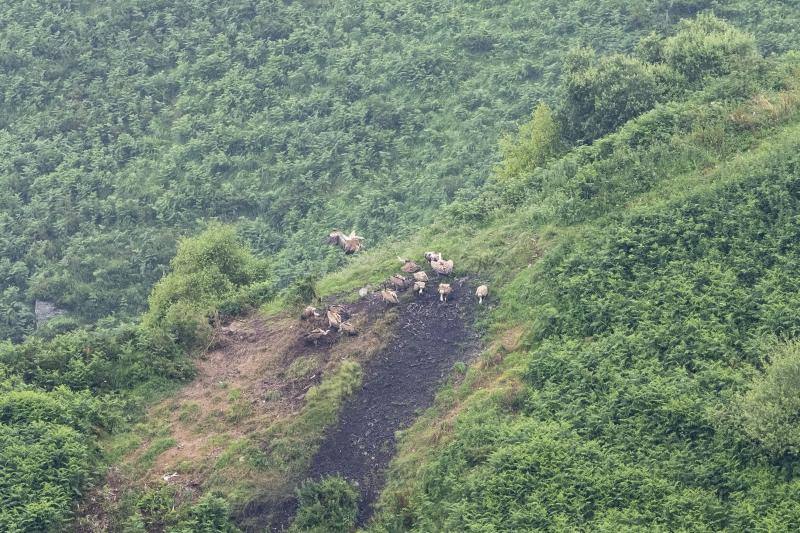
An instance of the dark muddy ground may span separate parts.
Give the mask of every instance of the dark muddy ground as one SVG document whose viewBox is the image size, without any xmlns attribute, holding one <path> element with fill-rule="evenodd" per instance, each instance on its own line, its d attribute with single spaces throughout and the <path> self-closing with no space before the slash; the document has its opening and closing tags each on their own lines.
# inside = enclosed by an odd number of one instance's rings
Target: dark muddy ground
<svg viewBox="0 0 800 533">
<path fill-rule="evenodd" d="M 394 432 L 409 425 L 420 411 L 432 405 L 435 393 L 457 361 L 470 361 L 478 351 L 479 337 L 473 330 L 474 314 L 477 303 L 473 288 L 465 278 L 452 281 L 453 291 L 448 302 L 440 303 L 435 282 L 428 285 L 434 289 L 420 296 L 407 293 L 402 296 L 393 338 L 385 349 L 373 357 L 364 367 L 363 387 L 343 405 L 338 426 L 331 428 L 312 463 L 308 477 L 315 479 L 337 474 L 357 484 L 362 496 L 358 520 L 362 526 L 371 515 L 373 505 L 383 485 L 384 472 L 395 450 Z"/>
</svg>

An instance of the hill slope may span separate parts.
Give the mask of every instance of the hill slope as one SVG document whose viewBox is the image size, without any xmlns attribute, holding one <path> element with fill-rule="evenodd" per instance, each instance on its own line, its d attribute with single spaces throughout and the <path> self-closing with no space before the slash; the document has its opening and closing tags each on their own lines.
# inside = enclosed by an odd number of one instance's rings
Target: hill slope
<svg viewBox="0 0 800 533">
<path fill-rule="evenodd" d="M 496 137 L 529 114 L 538 100 L 553 101 L 566 51 L 579 43 L 603 51 L 629 51 L 643 34 L 669 31 L 678 19 L 709 8 L 756 32 L 766 54 L 797 47 L 797 10 L 782 2 L 561 2 L 371 1 L 339 3 L 254 1 L 181 3 L 161 2 L 63 2 L 33 6 L 27 2 L 6 2 L 0 10 L 0 47 L 5 75 L 0 82 L 2 121 L 0 183 L 0 249 L 5 273 L 0 280 L 0 337 L 18 340 L 33 330 L 32 300 L 51 300 L 83 322 L 114 314 L 125 317 L 142 311 L 149 287 L 162 276 L 179 235 L 196 232 L 213 218 L 236 223 L 241 234 L 255 250 L 271 258 L 279 287 L 303 273 L 324 273 L 342 264 L 341 256 L 315 245 L 331 226 L 356 227 L 374 244 L 432 221 L 436 207 L 483 182 L 496 159 Z"/>
<path fill-rule="evenodd" d="M 104 327 L 0 346 L 0 431 L 2 464 L 0 525 L 9 530 L 52 530 L 70 523 L 73 498 L 95 482 L 72 523 L 89 530 L 212 531 L 259 530 L 294 497 L 299 502 L 293 530 L 350 530 L 358 514 L 358 489 L 335 477 L 303 483 L 327 433 L 335 443 L 338 424 L 357 414 L 346 401 L 373 378 L 369 361 L 386 347 L 397 311 L 383 309 L 376 320 L 354 320 L 362 335 L 326 337 L 332 345 L 303 344 L 303 333 L 326 320 L 302 322 L 296 316 L 306 303 L 355 302 L 358 287 L 376 287 L 399 268 L 396 256 L 420 258 L 432 248 L 455 260 L 456 272 L 490 284 L 489 304 L 476 311 L 478 331 L 485 331 L 486 350 L 470 365 L 458 364 L 429 409 L 411 428 L 401 431 L 375 515 L 365 528 L 376 531 L 583 529 L 790 530 L 797 529 L 798 387 L 797 310 L 799 186 L 800 64 L 797 53 L 761 57 L 752 37 L 712 16 L 680 23 L 675 35 L 642 39 L 633 55 L 596 55 L 585 48 L 568 53 L 556 114 L 539 105 L 531 121 L 502 144 L 503 159 L 483 187 L 458 196 L 428 227 L 360 254 L 348 267 L 317 280 L 306 279 L 275 296 L 274 262 L 253 256 L 229 227 L 215 225 L 181 244 L 167 274 L 154 288 L 141 323 L 114 328 Z M 431 360 L 436 344 L 414 351 L 414 357 Z M 571 146 L 569 139 L 592 140 L 590 145 Z M 230 320 L 244 313 L 254 313 L 245 323 Z M 115 485 L 120 471 L 133 482 Z"/>
</svg>

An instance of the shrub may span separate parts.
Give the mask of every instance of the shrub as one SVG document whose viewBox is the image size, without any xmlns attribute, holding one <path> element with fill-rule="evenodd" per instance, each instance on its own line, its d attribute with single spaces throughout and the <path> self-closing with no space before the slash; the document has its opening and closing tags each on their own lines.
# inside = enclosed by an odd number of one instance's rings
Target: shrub
<svg viewBox="0 0 800 533">
<path fill-rule="evenodd" d="M 516 136 L 504 136 L 500 142 L 500 148 L 502 155 L 502 163 L 496 170 L 497 179 L 506 180 L 515 177 L 528 174 L 536 168 L 557 155 L 560 149 L 558 134 L 558 129 L 550 109 L 545 103 L 539 103 L 534 112 L 530 121 L 521 126 Z"/>
<path fill-rule="evenodd" d="M 650 109 L 668 93 L 668 87 L 675 84 L 666 82 L 675 77 L 666 66 L 649 64 L 634 57 L 617 54 L 596 60 L 592 51 L 581 48 L 573 53 L 567 63 L 564 85 L 564 99 L 560 112 L 562 129 L 566 139 L 573 141 L 591 141 L 614 130 L 629 120 Z"/>
<path fill-rule="evenodd" d="M 149 298 L 149 309 L 142 321 L 145 327 L 172 340 L 182 347 L 193 349 L 205 344 L 210 334 L 209 320 L 222 308 L 223 312 L 229 313 L 240 312 L 246 299 L 242 300 L 239 293 L 259 276 L 264 276 L 266 271 L 265 262 L 255 258 L 249 250 L 240 243 L 231 227 L 214 224 L 198 235 L 181 241 L 176 255 L 171 263 L 172 271 L 156 284 Z"/>
<path fill-rule="evenodd" d="M 744 432 L 751 438 L 759 442 L 772 453 L 779 456 L 786 453 L 796 454 L 800 453 L 800 342 L 793 342 L 773 351 L 763 373 L 755 378 L 747 391 L 740 398 L 738 407 Z"/>
<path fill-rule="evenodd" d="M 345 480 L 339 477 L 329 477 L 317 482 L 307 481 L 297 491 L 298 509 L 295 519 L 291 527 L 292 532 L 314 532 L 323 533 L 346 532 L 351 531 L 355 525 L 358 511 L 358 492 Z"/>
<path fill-rule="evenodd" d="M 706 77 L 719 77 L 730 73 L 738 63 L 757 57 L 756 41 L 753 36 L 738 29 L 711 14 L 703 14 L 694 19 L 681 21 L 680 30 L 676 35 L 665 40 L 662 51 L 665 62 L 692 82 L 696 82 Z"/>
<path fill-rule="evenodd" d="M 229 505 L 224 499 L 213 494 L 207 494 L 189 508 L 187 518 L 181 521 L 176 526 L 166 529 L 170 533 L 234 533 L 240 531 L 231 523 Z"/>
</svg>

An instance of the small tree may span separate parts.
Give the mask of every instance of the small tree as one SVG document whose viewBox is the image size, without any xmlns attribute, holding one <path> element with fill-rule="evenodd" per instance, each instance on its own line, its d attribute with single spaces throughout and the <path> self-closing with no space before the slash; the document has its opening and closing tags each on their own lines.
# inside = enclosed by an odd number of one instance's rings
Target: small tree
<svg viewBox="0 0 800 533">
<path fill-rule="evenodd" d="M 558 155 L 560 147 L 558 129 L 552 113 L 548 105 L 540 101 L 533 114 L 531 120 L 521 126 L 516 136 L 506 136 L 501 139 L 500 146 L 503 158 L 501 163 L 496 172 L 497 176 L 502 180 L 526 175 L 549 160 Z"/>
<path fill-rule="evenodd" d="M 667 93 L 666 79 L 672 78 L 666 66 L 649 64 L 636 58 L 618 54 L 596 60 L 593 54 L 581 48 L 571 54 L 566 66 L 563 106 L 560 111 L 565 137 L 573 141 L 592 141 L 614 130 L 629 120 L 650 109 Z"/>
<path fill-rule="evenodd" d="M 149 308 L 143 319 L 144 326 L 167 336 L 185 348 L 195 348 L 205 341 L 210 333 L 208 321 L 225 301 L 255 279 L 260 263 L 245 246 L 240 243 L 232 227 L 214 224 L 198 235 L 181 241 L 176 255 L 170 263 L 172 271 L 156 284 L 148 300 Z"/>
</svg>

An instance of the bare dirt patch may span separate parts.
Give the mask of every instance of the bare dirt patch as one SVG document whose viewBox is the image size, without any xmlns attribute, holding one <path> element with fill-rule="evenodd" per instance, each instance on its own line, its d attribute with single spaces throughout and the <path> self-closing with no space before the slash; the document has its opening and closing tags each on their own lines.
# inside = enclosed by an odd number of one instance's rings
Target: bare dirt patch
<svg viewBox="0 0 800 533">
<path fill-rule="evenodd" d="M 407 293 L 396 310 L 398 315 L 393 336 L 384 349 L 365 363 L 362 388 L 346 402 L 340 414 L 340 423 L 326 433 L 326 437 L 312 463 L 309 476 L 315 479 L 330 475 L 339 475 L 355 483 L 360 488 L 362 499 L 359 511 L 359 525 L 363 524 L 371 515 L 373 505 L 383 485 L 385 470 L 395 450 L 395 432 L 410 425 L 420 411 L 432 405 L 436 391 L 458 361 L 469 362 L 479 352 L 479 337 L 472 328 L 476 303 L 471 286 L 465 277 L 452 282 L 453 291 L 447 302 L 442 303 L 434 290 L 420 296 Z"/>
</svg>

